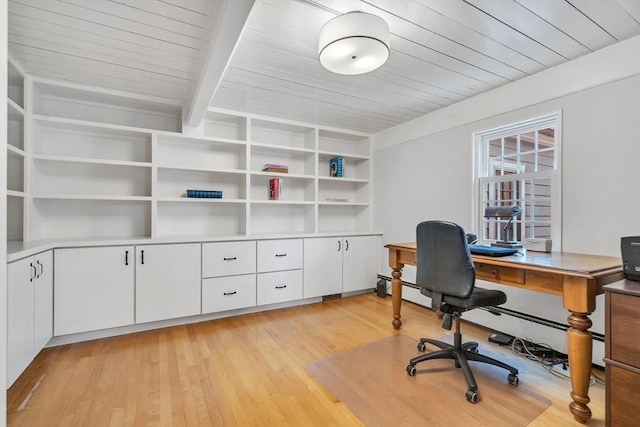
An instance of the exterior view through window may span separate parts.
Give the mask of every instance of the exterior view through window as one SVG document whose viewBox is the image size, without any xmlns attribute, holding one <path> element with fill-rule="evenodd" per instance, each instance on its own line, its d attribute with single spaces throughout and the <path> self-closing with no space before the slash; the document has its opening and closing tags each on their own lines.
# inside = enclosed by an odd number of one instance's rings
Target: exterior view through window
<svg viewBox="0 0 640 427">
<path fill-rule="evenodd" d="M 484 218 L 484 209 L 489 206 L 503 206 L 518 205 L 523 212 L 513 220 L 508 228 L 509 239 L 522 242 L 527 238 L 544 238 L 551 239 L 558 235 L 560 222 L 558 197 L 559 193 L 558 155 L 559 151 L 558 114 L 543 117 L 494 129 L 476 135 L 478 159 L 478 219 L 480 239 L 485 242 L 504 239 L 504 229 L 510 218 Z"/>
</svg>

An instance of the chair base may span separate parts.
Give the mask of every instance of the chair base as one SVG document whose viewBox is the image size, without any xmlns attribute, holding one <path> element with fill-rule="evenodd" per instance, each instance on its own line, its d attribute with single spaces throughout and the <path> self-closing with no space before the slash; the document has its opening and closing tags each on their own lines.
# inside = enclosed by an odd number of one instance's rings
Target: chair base
<svg viewBox="0 0 640 427">
<path fill-rule="evenodd" d="M 454 345 L 431 339 L 425 338 L 421 338 L 418 344 L 418 350 L 425 351 L 425 343 L 431 344 L 439 348 L 439 350 L 418 356 L 411 359 L 406 369 L 407 373 L 411 376 L 416 374 L 416 364 L 427 360 L 440 359 L 453 359 L 455 363 L 455 368 L 461 368 L 465 376 L 469 388 L 465 394 L 466 399 L 472 403 L 476 403 L 478 396 L 477 391 L 478 387 L 476 381 L 469 364 L 469 360 L 488 364 L 502 368 L 510 372 L 508 376 L 508 382 L 516 387 L 519 382 L 517 369 L 505 363 L 482 354 L 478 353 L 478 342 L 472 342 L 462 343 L 459 328 L 459 317 L 456 317 L 456 331 L 454 334 Z"/>
</svg>

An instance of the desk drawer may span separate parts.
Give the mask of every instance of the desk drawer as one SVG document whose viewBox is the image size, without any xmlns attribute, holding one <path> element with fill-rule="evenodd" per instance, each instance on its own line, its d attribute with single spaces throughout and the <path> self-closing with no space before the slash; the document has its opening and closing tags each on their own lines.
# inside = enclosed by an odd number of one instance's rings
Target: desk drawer
<svg viewBox="0 0 640 427">
<path fill-rule="evenodd" d="M 640 346 L 640 298 L 632 295 L 611 292 L 610 297 L 610 305 L 609 309 L 610 323 L 610 358 L 617 361 L 631 366 L 640 369 L 640 353 L 638 350 Z"/>
<path fill-rule="evenodd" d="M 519 284 L 525 284 L 525 275 L 523 270 L 509 267 L 498 266 L 476 262 L 474 263 L 476 271 L 476 277 L 479 279 L 497 282 Z"/>
</svg>

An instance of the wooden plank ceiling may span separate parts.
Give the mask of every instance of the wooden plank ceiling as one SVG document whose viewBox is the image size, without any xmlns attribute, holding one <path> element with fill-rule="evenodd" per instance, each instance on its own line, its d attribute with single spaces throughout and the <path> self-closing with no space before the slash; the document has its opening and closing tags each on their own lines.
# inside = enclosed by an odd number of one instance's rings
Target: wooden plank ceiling
<svg viewBox="0 0 640 427">
<path fill-rule="evenodd" d="M 9 56 L 27 73 L 85 84 L 180 100 L 189 110 L 196 88 L 205 88 L 211 106 L 366 132 L 376 132 L 640 34 L 640 0 L 257 0 L 246 19 L 237 24 L 236 40 L 226 41 L 226 50 L 232 53 L 219 76 L 209 76 L 212 62 L 222 60 L 211 50 L 218 47 L 213 37 L 225 37 L 218 30 L 229 16 L 224 0 L 9 0 Z M 391 28 L 391 56 L 385 65 L 367 75 L 339 76 L 326 71 L 317 60 L 317 40 L 321 26 L 336 15 L 356 10 L 373 13 L 385 19 Z M 253 0 L 229 0 L 229 9 L 237 2 Z"/>
</svg>

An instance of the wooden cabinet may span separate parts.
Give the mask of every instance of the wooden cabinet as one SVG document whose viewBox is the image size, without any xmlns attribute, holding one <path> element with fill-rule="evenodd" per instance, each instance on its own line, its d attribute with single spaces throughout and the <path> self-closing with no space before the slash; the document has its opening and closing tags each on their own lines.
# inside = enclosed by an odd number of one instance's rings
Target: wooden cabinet
<svg viewBox="0 0 640 427">
<path fill-rule="evenodd" d="M 375 287 L 377 264 L 377 251 L 378 245 L 376 236 L 351 236 L 349 237 L 312 238 L 304 239 L 304 297 L 307 298 L 362 290 Z"/>
<path fill-rule="evenodd" d="M 606 377 L 606 425 L 613 427 L 635 426 L 640 408 L 640 354 L 638 350 L 640 346 L 640 281 L 623 280 L 604 287 L 605 293 L 605 351 Z"/>
<path fill-rule="evenodd" d="M 49 251 L 8 264 L 7 317 L 7 386 L 11 385 L 52 337 L 53 329 L 53 261 L 52 252 Z"/>
<path fill-rule="evenodd" d="M 135 323 L 141 323 L 197 315 L 201 313 L 201 245 L 196 243 L 189 244 L 164 244 L 141 246 L 136 246 Z"/>
<path fill-rule="evenodd" d="M 55 286 L 54 331 L 57 336 L 130 325 L 134 323 L 135 250 L 134 246 L 117 246 L 111 247 L 73 248 L 55 250 Z"/>
<path fill-rule="evenodd" d="M 227 242 L 205 243 L 202 246 L 202 313 L 208 313 L 239 309 L 256 305 L 256 241 L 239 241 L 237 242 Z"/>
</svg>

